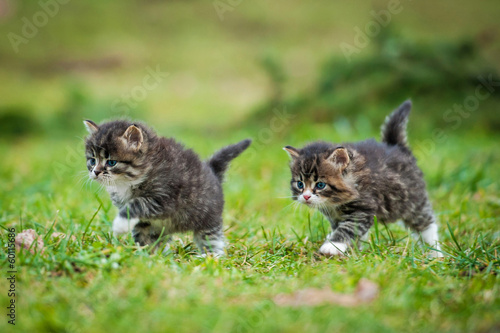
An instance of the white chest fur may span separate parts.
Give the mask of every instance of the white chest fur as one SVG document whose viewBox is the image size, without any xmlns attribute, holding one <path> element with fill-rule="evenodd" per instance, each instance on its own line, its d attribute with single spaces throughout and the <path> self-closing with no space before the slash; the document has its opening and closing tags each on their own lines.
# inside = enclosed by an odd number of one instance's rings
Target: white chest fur
<svg viewBox="0 0 500 333">
<path fill-rule="evenodd" d="M 112 185 L 106 187 L 107 190 L 115 206 L 121 207 L 123 206 L 132 199 L 132 190 L 143 182 L 144 178 L 139 179 L 134 181 L 116 182 Z"/>
<path fill-rule="evenodd" d="M 107 187 L 107 190 L 113 202 L 116 206 L 122 206 L 128 202 L 130 200 L 132 192 L 132 188 L 130 184 L 115 184 L 115 185 Z"/>
</svg>

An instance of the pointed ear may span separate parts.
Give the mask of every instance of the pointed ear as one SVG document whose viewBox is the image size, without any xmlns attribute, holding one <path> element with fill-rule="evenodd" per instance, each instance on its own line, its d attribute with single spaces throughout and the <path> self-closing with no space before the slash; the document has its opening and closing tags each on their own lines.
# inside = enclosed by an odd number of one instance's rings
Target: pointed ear
<svg viewBox="0 0 500 333">
<path fill-rule="evenodd" d="M 97 124 L 90 120 L 84 120 L 83 122 L 87 130 L 90 134 L 92 134 L 98 131 L 99 128 Z"/>
<path fill-rule="evenodd" d="M 295 148 L 290 146 L 287 146 L 282 149 L 285 150 L 292 159 L 298 158 L 300 154 L 299 152 L 300 151 Z"/>
<path fill-rule="evenodd" d="M 142 132 L 139 128 L 134 125 L 130 125 L 127 129 L 123 135 L 122 138 L 126 143 L 129 147 L 135 151 L 139 150 L 143 143 L 143 136 Z"/>
<path fill-rule="evenodd" d="M 335 149 L 332 154 L 328 157 L 328 159 L 334 166 L 342 171 L 349 165 L 350 161 L 349 155 L 347 150 L 343 147 L 338 147 L 340 148 Z"/>
</svg>

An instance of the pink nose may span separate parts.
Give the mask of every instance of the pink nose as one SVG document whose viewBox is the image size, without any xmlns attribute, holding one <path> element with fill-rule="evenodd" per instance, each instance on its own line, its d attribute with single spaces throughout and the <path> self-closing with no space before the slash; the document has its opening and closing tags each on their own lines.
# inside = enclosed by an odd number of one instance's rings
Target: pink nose
<svg viewBox="0 0 500 333">
<path fill-rule="evenodd" d="M 304 194 L 303 196 L 306 201 L 310 199 L 311 197 L 311 195 L 308 195 Z"/>
</svg>

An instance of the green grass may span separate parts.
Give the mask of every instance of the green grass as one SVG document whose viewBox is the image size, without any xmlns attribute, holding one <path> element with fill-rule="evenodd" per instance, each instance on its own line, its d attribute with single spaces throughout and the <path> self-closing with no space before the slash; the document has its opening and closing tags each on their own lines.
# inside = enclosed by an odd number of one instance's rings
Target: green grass
<svg viewBox="0 0 500 333">
<path fill-rule="evenodd" d="M 131 238 L 116 239 L 110 235 L 110 224 L 116 211 L 105 192 L 97 192 L 97 186 L 80 183 L 83 160 L 66 160 L 67 151 L 82 151 L 82 142 L 76 138 L 70 141 L 19 142 L 2 151 L 1 184 L 1 225 L 15 226 L 17 230 L 33 228 L 45 239 L 45 254 L 17 253 L 18 316 L 16 330 L 25 331 L 105 332 L 118 331 L 226 332 L 231 331 L 293 332 L 298 331 L 427 331 L 493 331 L 500 326 L 499 241 L 500 204 L 498 183 L 500 154 L 491 139 L 452 137 L 435 151 L 442 164 L 433 163 L 434 157 L 422 157 L 420 162 L 430 185 L 430 191 L 441 226 L 440 235 L 446 257 L 442 260 L 429 260 L 424 250 L 398 224 L 372 229 L 370 241 L 346 258 L 323 258 L 316 253 L 329 226 L 319 214 L 303 209 L 294 210 L 288 198 L 288 182 L 287 155 L 279 150 L 283 144 L 307 142 L 308 133 L 321 132 L 322 125 L 302 125 L 290 134 L 285 134 L 258 151 L 258 157 L 248 153 L 235 160 L 224 187 L 227 203 L 224 215 L 228 244 L 228 256 L 218 259 L 198 257 L 191 235 L 179 235 L 171 245 L 172 253 L 164 256 L 134 245 Z M 271 300 L 277 295 L 311 287 L 351 293 L 361 278 L 370 279 L 380 286 L 380 296 L 372 303 L 351 308 L 329 305 L 295 308 L 279 307 Z M 260 128 L 247 128 L 229 133 L 212 134 L 203 140 L 195 133 L 177 130 L 178 136 L 206 157 L 219 146 L 246 136 L 255 136 Z M 74 240 L 48 238 L 53 231 L 75 236 Z M 6 246 L 6 232 L 2 230 L 0 246 Z M 335 135 L 318 135 L 323 139 L 338 140 Z M 62 165 L 59 179 L 54 169 L 58 162 Z M 1 292 L 1 304 L 7 304 L 6 293 Z M 0 324 L 0 330 L 5 331 L 7 325 L 5 319 Z M 6 281 L 2 279 L 2 290 L 6 290 Z M 28 164 L 23 156 L 31 157 Z"/>
</svg>

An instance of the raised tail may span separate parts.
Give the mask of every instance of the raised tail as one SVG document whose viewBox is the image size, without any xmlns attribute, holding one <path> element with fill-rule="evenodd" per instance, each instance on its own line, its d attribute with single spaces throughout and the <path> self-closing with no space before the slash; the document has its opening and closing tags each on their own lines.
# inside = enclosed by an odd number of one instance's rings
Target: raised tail
<svg viewBox="0 0 500 333">
<path fill-rule="evenodd" d="M 381 131 L 382 141 L 390 145 L 397 145 L 403 148 L 409 149 L 408 145 L 407 140 L 406 128 L 408 120 L 408 116 L 411 110 L 412 104 L 410 100 L 407 100 L 388 116 L 386 118 Z"/>
<path fill-rule="evenodd" d="M 248 148 L 252 141 L 253 140 L 247 139 L 235 144 L 224 147 L 217 152 L 208 160 L 208 164 L 221 183 L 222 183 L 224 174 L 231 160 L 232 160 L 241 154 L 244 150 Z"/>
</svg>

